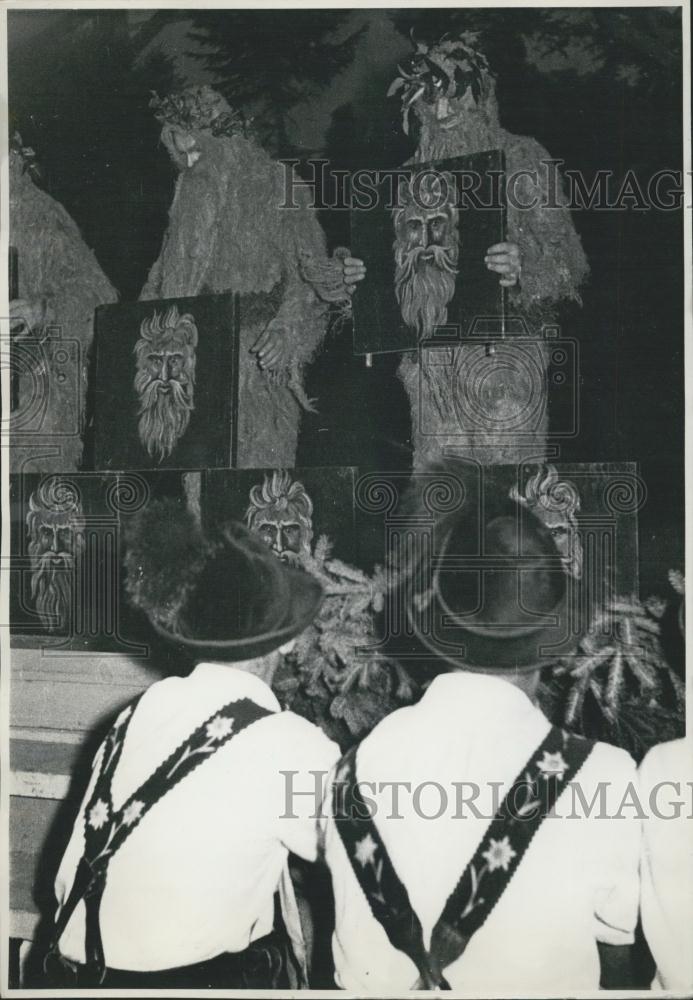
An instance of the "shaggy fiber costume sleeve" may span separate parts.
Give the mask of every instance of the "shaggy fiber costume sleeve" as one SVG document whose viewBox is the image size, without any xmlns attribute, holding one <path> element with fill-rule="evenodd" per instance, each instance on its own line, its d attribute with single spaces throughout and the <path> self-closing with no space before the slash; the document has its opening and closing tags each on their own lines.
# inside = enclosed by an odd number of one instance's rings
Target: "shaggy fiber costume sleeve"
<svg viewBox="0 0 693 1000">
<path fill-rule="evenodd" d="M 42 472 L 76 471 L 82 458 L 88 364 L 94 333 L 94 311 L 98 305 L 115 302 L 118 294 L 103 273 L 93 252 L 85 243 L 77 226 L 64 207 L 34 183 L 15 154 L 11 154 L 10 217 L 10 242 L 18 250 L 19 296 L 27 300 L 46 299 L 45 325 L 47 329 L 35 331 L 41 339 L 47 333 L 51 339 L 77 342 L 70 349 L 71 362 L 56 362 L 50 352 L 43 350 L 47 381 L 41 383 L 47 391 L 46 408 L 38 422 L 34 419 L 28 424 L 20 418 L 13 429 L 12 470 Z M 34 393 L 36 387 L 31 376 L 23 373 L 20 377 L 19 406 L 21 412 L 25 395 Z"/>
<path fill-rule="evenodd" d="M 140 296 L 141 300 L 189 296 L 233 290 L 229 278 L 225 279 L 214 266 L 223 211 L 226 199 L 223 174 L 211 171 L 202 175 L 192 174 L 179 177 L 169 212 L 169 223 L 164 235 L 159 256 L 152 266 Z"/>
<path fill-rule="evenodd" d="M 279 292 L 279 303 L 268 325 L 279 328 L 288 342 L 285 373 L 277 372 L 274 377 L 296 388 L 301 369 L 313 358 L 325 335 L 327 324 L 327 308 L 310 284 L 302 278 L 299 268 L 299 253 L 306 250 L 317 259 L 327 259 L 324 233 L 309 202 L 308 191 L 296 183 L 294 197 L 298 209 L 283 207 L 285 184 L 282 166 L 273 162 L 257 144 L 242 140 L 233 141 L 236 168 L 244 172 L 244 185 L 235 187 L 222 157 L 211 158 L 179 177 L 159 258 L 154 264 L 139 298 L 148 299 L 238 291 L 241 295 Z"/>
<path fill-rule="evenodd" d="M 510 304 L 523 312 L 532 314 L 562 300 L 580 301 L 579 288 L 587 277 L 589 269 L 580 239 L 574 227 L 561 180 L 555 167 L 547 165 L 551 159 L 547 151 L 532 138 L 510 137 L 505 149 L 506 159 L 506 174 L 510 187 L 508 200 L 507 239 L 519 245 L 522 256 L 522 272 L 519 286 L 510 290 Z"/>
<path fill-rule="evenodd" d="M 327 307 L 320 299 L 315 289 L 301 275 L 299 268 L 300 253 L 311 253 L 316 260 L 327 259 L 326 241 L 323 231 L 309 202 L 308 190 L 299 187 L 294 196 L 295 202 L 300 206 L 296 209 L 280 209 L 285 235 L 283 241 L 288 250 L 285 259 L 286 285 L 283 300 L 277 314 L 276 323 L 283 328 L 291 346 L 290 360 L 300 368 L 311 361 L 321 344 L 326 332 L 327 322 Z"/>
</svg>

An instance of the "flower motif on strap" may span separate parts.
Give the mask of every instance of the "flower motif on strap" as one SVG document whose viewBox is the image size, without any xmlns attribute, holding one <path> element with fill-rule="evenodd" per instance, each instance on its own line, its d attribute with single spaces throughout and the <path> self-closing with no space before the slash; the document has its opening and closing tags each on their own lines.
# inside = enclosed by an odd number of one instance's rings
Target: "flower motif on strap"
<svg viewBox="0 0 693 1000">
<path fill-rule="evenodd" d="M 220 740 L 224 738 L 232 732 L 234 724 L 234 720 L 222 715 L 217 715 L 207 724 L 206 729 L 208 739 L 213 740 Z"/>
<path fill-rule="evenodd" d="M 541 773 L 542 777 L 547 780 L 551 777 L 556 777 L 557 780 L 562 781 L 568 766 L 560 751 L 553 753 L 544 751 L 542 760 L 537 762 L 537 767 Z"/>
<path fill-rule="evenodd" d="M 355 856 L 363 868 L 368 864 L 374 864 L 375 853 L 377 849 L 377 844 L 369 833 L 365 837 L 356 843 Z"/>
<path fill-rule="evenodd" d="M 508 835 L 498 840 L 490 838 L 488 849 L 482 855 L 488 866 L 488 871 L 492 872 L 500 868 L 507 872 L 512 859 L 516 856 L 516 851 L 512 848 Z"/>
<path fill-rule="evenodd" d="M 140 817 L 144 808 L 144 803 L 139 800 L 135 800 L 128 805 L 123 812 L 123 823 L 128 826 L 133 825 Z"/>
<path fill-rule="evenodd" d="M 94 804 L 89 813 L 87 824 L 95 830 L 99 830 L 105 825 L 109 818 L 109 808 L 107 803 L 103 800 L 99 798 Z"/>
</svg>

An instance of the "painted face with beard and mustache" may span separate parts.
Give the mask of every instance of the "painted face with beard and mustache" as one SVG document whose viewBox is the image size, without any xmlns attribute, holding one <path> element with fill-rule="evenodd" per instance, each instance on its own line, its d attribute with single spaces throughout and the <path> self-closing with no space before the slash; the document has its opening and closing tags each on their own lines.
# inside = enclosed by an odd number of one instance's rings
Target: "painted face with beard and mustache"
<svg viewBox="0 0 693 1000">
<path fill-rule="evenodd" d="M 286 512 L 270 511 L 256 524 L 254 529 L 271 550 L 285 562 L 294 563 L 304 547 L 304 527 L 298 522 L 285 516 Z"/>
<path fill-rule="evenodd" d="M 78 501 L 74 498 L 65 501 L 51 495 L 41 486 L 30 498 L 26 521 L 29 538 L 28 548 L 31 564 L 31 595 L 41 622 L 50 631 L 65 630 L 71 624 L 76 586 L 75 573 L 78 568 L 77 561 L 84 550 L 84 521 Z"/>
<path fill-rule="evenodd" d="M 539 467 L 535 475 L 528 480 L 522 494 L 514 485 L 510 492 L 510 498 L 527 507 L 546 525 L 550 531 L 566 572 L 578 580 L 582 577 L 583 551 L 577 517 L 580 507 L 580 496 L 571 482 L 559 480 L 556 468 L 550 464 Z"/>
<path fill-rule="evenodd" d="M 312 515 L 313 505 L 302 483 L 298 481 L 293 482 L 288 472 L 281 470 L 274 470 L 271 477 L 265 476 L 262 486 L 258 485 L 252 488 L 249 495 L 250 504 L 246 512 L 246 523 L 250 530 L 256 533 L 282 561 L 293 564 L 300 564 L 302 554 L 311 556 L 311 543 L 313 535 Z"/>
<path fill-rule="evenodd" d="M 447 322 L 447 307 L 454 294 L 459 253 L 458 212 L 455 202 L 456 189 L 453 177 L 445 173 L 438 175 L 425 172 L 400 185 L 398 205 L 392 214 L 396 236 L 393 246 L 395 258 L 395 291 L 404 322 L 417 331 L 420 337 L 429 337 L 437 327 Z"/>
<path fill-rule="evenodd" d="M 138 428 L 140 440 L 150 456 L 161 461 L 168 456 L 187 429 L 194 404 L 193 398 L 195 378 L 195 350 L 198 340 L 198 333 L 194 318 L 188 314 L 181 316 L 174 305 L 162 317 L 157 313 L 141 322 L 140 339 L 135 347 L 137 369 L 134 384 L 140 403 Z"/>
</svg>

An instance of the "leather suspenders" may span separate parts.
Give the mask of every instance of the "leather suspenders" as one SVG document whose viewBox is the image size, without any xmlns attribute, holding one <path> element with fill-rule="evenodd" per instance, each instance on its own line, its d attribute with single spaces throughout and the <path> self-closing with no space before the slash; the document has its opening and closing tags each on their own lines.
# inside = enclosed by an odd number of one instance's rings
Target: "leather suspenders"
<svg viewBox="0 0 693 1000">
<path fill-rule="evenodd" d="M 58 953 L 60 939 L 79 901 L 84 899 L 86 910 L 86 965 L 97 984 L 103 982 L 106 969 L 99 925 L 99 909 L 106 882 L 110 860 L 154 804 L 200 764 L 252 723 L 273 713 L 245 697 L 230 702 L 197 727 L 118 809 L 114 810 L 111 793 L 111 783 L 120 758 L 127 730 L 138 699 L 121 712 L 105 740 L 99 775 L 85 812 L 85 850 L 76 872 L 72 889 L 58 917 L 49 956 Z"/>
<path fill-rule="evenodd" d="M 415 989 L 449 988 L 442 971 L 462 956 L 471 937 L 483 924 L 503 894 L 544 818 L 549 814 L 564 786 L 577 774 L 592 750 L 594 743 L 553 727 L 515 779 L 473 856 L 448 899 L 432 933 L 430 949 L 425 949 L 420 921 L 411 905 L 407 891 L 392 865 L 379 832 L 360 793 L 356 773 L 356 747 L 346 753 L 338 766 L 333 787 L 333 818 L 353 870 L 374 916 L 385 930 L 392 945 L 407 954 L 420 972 Z"/>
</svg>

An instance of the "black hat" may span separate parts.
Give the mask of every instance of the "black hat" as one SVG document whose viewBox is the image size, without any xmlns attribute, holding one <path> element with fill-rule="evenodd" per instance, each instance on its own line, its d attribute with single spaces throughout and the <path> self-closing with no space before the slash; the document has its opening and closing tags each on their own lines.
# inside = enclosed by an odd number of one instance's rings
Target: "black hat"
<svg viewBox="0 0 693 1000">
<path fill-rule="evenodd" d="M 515 502 L 504 498 L 486 505 L 482 514 L 464 509 L 444 518 L 437 526 L 438 557 L 422 578 L 419 566 L 418 585 L 411 581 L 407 604 L 408 618 L 419 640 L 440 658 L 457 668 L 498 672 L 537 669 L 546 658 L 565 654 L 571 631 L 567 607 L 576 605 L 568 599 L 569 580 L 550 532 L 529 510 Z"/>
<path fill-rule="evenodd" d="M 129 530 L 125 563 L 128 574 L 127 587 L 132 602 L 146 613 L 157 633 L 199 659 L 242 661 L 264 656 L 300 634 L 313 620 L 321 604 L 323 592 L 317 581 L 304 571 L 285 566 L 256 535 L 237 522 L 228 522 L 216 536 L 206 537 L 193 517 L 181 503 L 168 500 L 151 502 L 134 521 Z"/>
</svg>

